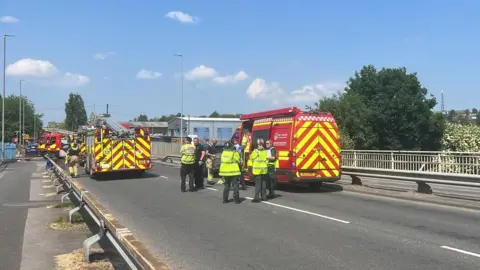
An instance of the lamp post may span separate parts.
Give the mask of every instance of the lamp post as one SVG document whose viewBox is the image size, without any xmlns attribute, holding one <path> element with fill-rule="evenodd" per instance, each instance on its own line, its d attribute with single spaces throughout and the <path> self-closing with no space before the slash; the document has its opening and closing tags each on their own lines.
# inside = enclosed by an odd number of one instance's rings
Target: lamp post
<svg viewBox="0 0 480 270">
<path fill-rule="evenodd" d="M 12 35 L 4 34 L 3 36 L 3 84 L 2 105 L 2 156 L 2 160 L 6 159 L 5 158 L 4 144 L 5 142 L 5 102 L 6 82 L 6 48 L 7 42 L 6 42 L 8 37 L 15 37 Z"/>
<path fill-rule="evenodd" d="M 174 56 L 180 57 L 181 61 L 181 113 L 180 131 L 181 143 L 183 143 L 183 125 L 184 107 L 184 83 L 183 64 L 183 55 L 181 54 L 174 54 Z"/>
<path fill-rule="evenodd" d="M 22 128 L 22 98 L 22 82 L 25 80 L 20 80 L 19 83 L 19 90 L 20 94 L 19 103 L 19 125 L 18 140 L 19 146 L 21 142 L 23 142 L 23 138 L 22 133 L 23 135 Z M 21 137 L 22 139 L 20 139 Z"/>
</svg>

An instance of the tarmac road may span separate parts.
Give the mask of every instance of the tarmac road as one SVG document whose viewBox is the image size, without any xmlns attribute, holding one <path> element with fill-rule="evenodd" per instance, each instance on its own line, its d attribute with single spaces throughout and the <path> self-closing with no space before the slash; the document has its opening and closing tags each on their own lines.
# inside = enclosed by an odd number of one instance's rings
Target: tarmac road
<svg viewBox="0 0 480 270">
<path fill-rule="evenodd" d="M 307 189 L 297 188 L 278 192 L 279 197 L 268 202 L 254 204 L 247 200 L 238 205 L 221 203 L 221 185 L 191 193 L 180 193 L 179 169 L 156 164 L 152 175 L 139 179 L 132 178 L 117 180 L 94 180 L 84 177 L 76 179 L 123 223 L 166 261 L 171 269 L 387 269 L 480 269 L 480 212 L 477 211 L 348 192 L 328 192 L 312 193 Z M 253 192 L 251 188 L 241 193 L 241 197 L 251 198 Z"/>
</svg>

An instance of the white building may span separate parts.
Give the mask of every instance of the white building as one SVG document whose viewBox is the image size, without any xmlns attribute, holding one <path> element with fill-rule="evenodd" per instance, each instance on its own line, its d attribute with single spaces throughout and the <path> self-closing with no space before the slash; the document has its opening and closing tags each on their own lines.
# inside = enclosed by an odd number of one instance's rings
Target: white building
<svg viewBox="0 0 480 270">
<path fill-rule="evenodd" d="M 231 138 L 234 131 L 239 126 L 241 122 L 239 118 L 221 118 L 187 117 L 183 117 L 183 124 L 184 136 L 189 135 L 197 135 L 201 139 L 210 139 L 214 138 L 218 140 L 227 140 Z M 180 136 L 181 117 L 178 117 L 173 119 L 168 122 L 168 134 L 171 136 Z"/>
</svg>

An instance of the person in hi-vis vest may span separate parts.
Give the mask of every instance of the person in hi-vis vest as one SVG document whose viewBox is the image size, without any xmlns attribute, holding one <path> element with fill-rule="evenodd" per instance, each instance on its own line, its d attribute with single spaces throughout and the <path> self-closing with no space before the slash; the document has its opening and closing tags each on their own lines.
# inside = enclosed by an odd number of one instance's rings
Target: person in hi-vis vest
<svg viewBox="0 0 480 270">
<path fill-rule="evenodd" d="M 241 176 L 241 172 L 240 168 L 241 158 L 239 153 L 235 149 L 234 145 L 227 141 L 224 145 L 224 149 L 221 155 L 221 163 L 219 173 L 224 179 L 223 203 L 227 203 L 230 190 L 231 188 L 233 191 L 233 197 L 236 204 L 240 203 L 239 190 L 239 179 Z"/>
<path fill-rule="evenodd" d="M 254 197 L 251 201 L 255 203 L 268 200 L 266 195 L 266 182 L 268 178 L 268 165 L 267 152 L 264 148 L 264 140 L 260 137 L 257 141 L 257 148 L 252 151 L 249 158 L 249 162 L 251 162 L 252 168 L 252 174 L 254 175 L 255 183 L 255 193 Z"/>
</svg>

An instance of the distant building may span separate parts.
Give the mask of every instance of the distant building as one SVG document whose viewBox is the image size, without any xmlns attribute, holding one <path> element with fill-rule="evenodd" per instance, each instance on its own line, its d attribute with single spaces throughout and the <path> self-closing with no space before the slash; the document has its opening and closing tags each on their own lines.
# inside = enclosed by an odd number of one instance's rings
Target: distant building
<svg viewBox="0 0 480 270">
<path fill-rule="evenodd" d="M 197 135 L 201 139 L 209 139 L 214 138 L 218 140 L 226 140 L 230 139 L 234 131 L 238 126 L 241 122 L 239 118 L 221 118 L 187 117 L 183 117 L 183 124 L 184 136 L 189 135 Z M 171 136 L 180 136 L 181 117 L 178 117 L 173 119 L 168 122 L 168 134 Z"/>
<path fill-rule="evenodd" d="M 137 127 L 142 128 L 147 128 L 151 134 L 167 134 L 168 128 L 168 123 L 166 122 L 120 122 L 121 125 L 127 128 Z"/>
<path fill-rule="evenodd" d="M 59 128 L 63 126 L 64 126 L 64 122 L 58 122 L 52 121 L 47 123 L 47 128 Z"/>
</svg>

